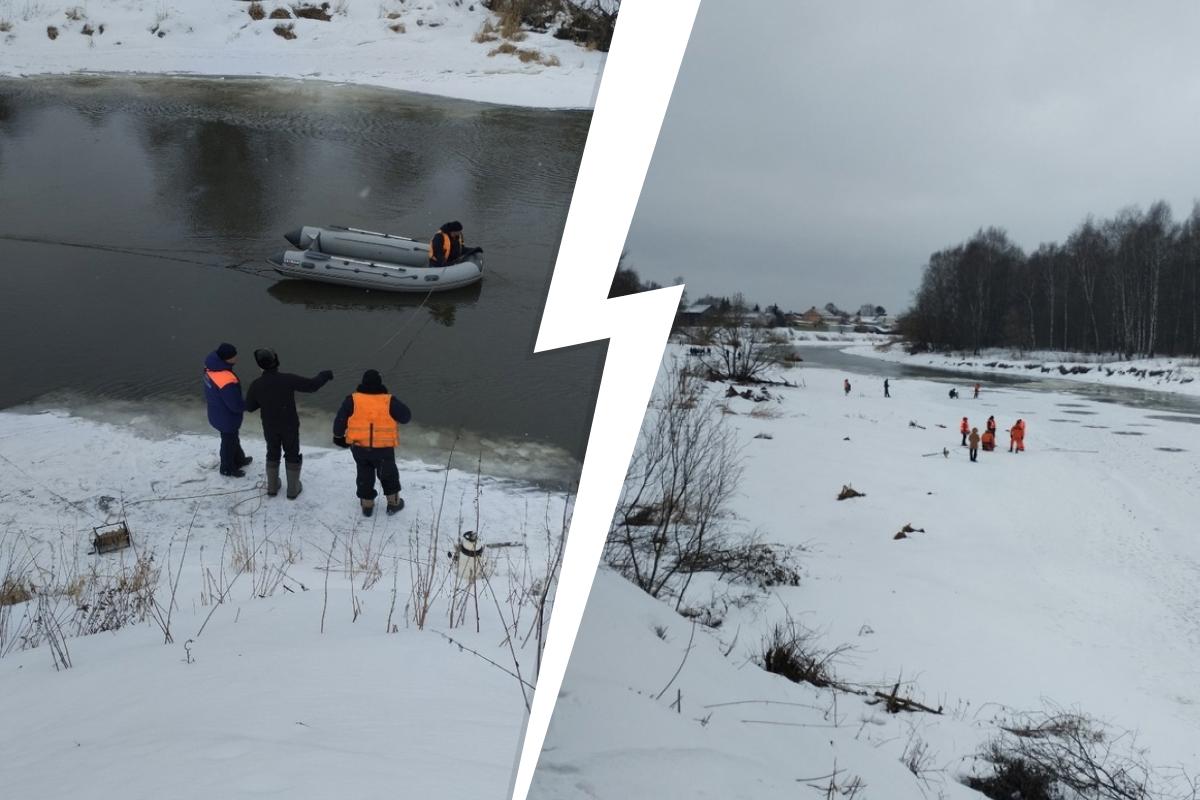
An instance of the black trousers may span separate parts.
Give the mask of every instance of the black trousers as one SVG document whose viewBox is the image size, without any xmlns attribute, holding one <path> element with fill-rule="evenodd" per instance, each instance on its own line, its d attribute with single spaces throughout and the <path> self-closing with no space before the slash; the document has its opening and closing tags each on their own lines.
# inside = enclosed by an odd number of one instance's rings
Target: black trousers
<svg viewBox="0 0 1200 800">
<path fill-rule="evenodd" d="M 375 484 L 377 478 L 382 487 L 384 496 L 399 493 L 401 487 L 394 448 L 372 448 L 353 446 L 351 450 L 357 468 L 356 485 L 358 499 L 374 499 L 377 495 Z"/>
<path fill-rule="evenodd" d="M 240 468 L 240 462 L 244 460 L 245 454 L 241 447 L 238 431 L 226 432 L 221 431 L 220 435 L 221 439 L 220 450 L 220 472 L 225 473 L 232 472 Z"/>
<path fill-rule="evenodd" d="M 266 461 L 270 463 L 280 463 L 281 451 L 283 458 L 288 464 L 299 464 L 303 460 L 300 452 L 299 433 L 298 428 L 279 430 L 269 430 L 264 427 L 264 436 L 266 443 Z"/>
<path fill-rule="evenodd" d="M 978 452 L 977 448 L 972 447 L 969 452 L 971 462 L 972 461 L 976 461 L 977 459 Z"/>
</svg>

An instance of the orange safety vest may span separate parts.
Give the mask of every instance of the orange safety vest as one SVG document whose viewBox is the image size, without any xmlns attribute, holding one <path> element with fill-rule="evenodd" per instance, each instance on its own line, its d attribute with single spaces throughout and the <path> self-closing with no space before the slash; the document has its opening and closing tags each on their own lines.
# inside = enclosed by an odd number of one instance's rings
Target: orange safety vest
<svg viewBox="0 0 1200 800">
<path fill-rule="evenodd" d="M 348 444 L 366 447 L 396 447 L 399 442 L 398 424 L 390 415 L 391 394 L 370 394 L 355 392 L 352 397 L 354 411 L 348 419 L 345 437 Z"/>
<path fill-rule="evenodd" d="M 223 370 L 215 371 L 206 369 L 205 374 L 208 380 L 219 390 L 230 384 L 235 384 L 239 382 L 236 374 L 229 370 Z"/>
<path fill-rule="evenodd" d="M 449 235 L 439 230 L 432 238 L 429 245 L 429 260 L 434 261 L 438 260 L 438 243 L 441 242 L 442 260 L 448 260 L 451 246 Z"/>
</svg>

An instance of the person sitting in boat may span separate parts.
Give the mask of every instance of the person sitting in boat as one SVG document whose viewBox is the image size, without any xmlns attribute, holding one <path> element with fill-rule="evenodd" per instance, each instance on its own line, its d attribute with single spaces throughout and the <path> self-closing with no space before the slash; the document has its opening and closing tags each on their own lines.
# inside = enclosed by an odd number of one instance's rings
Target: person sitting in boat
<svg viewBox="0 0 1200 800">
<path fill-rule="evenodd" d="M 443 224 L 431 240 L 429 250 L 429 267 L 442 267 L 456 263 L 468 256 L 482 252 L 482 247 L 466 248 L 463 239 L 463 225 L 456 220 Z"/>
</svg>

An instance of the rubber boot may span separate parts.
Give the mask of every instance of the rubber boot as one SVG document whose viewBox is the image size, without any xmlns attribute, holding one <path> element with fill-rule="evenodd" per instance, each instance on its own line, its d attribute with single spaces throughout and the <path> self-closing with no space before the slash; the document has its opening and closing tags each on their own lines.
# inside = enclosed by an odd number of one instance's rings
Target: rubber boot
<svg viewBox="0 0 1200 800">
<path fill-rule="evenodd" d="M 398 493 L 386 495 L 387 500 L 386 513 L 389 515 L 393 515 L 403 509 L 404 505 L 403 499 L 399 497 Z"/>
<path fill-rule="evenodd" d="M 287 482 L 286 495 L 289 500 L 294 500 L 302 492 L 302 484 L 300 480 L 301 467 L 301 463 L 287 463 L 285 466 L 286 478 Z"/>
<path fill-rule="evenodd" d="M 280 463 L 267 461 L 266 464 L 266 491 L 268 497 L 276 497 L 281 487 L 280 474 Z"/>
<path fill-rule="evenodd" d="M 374 499 L 360 499 L 362 513 L 364 517 L 372 517 L 374 506 Z"/>
</svg>

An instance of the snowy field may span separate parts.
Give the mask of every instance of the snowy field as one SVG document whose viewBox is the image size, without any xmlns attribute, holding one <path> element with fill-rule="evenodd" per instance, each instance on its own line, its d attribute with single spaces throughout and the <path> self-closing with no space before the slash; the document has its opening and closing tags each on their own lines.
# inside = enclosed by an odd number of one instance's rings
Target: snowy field
<svg viewBox="0 0 1200 800">
<path fill-rule="evenodd" d="M 1033 351 L 985 350 L 980 355 L 929 353 L 908 356 L 899 343 L 885 349 L 861 345 L 844 349 L 847 353 L 914 366 L 921 366 L 968 373 L 1001 374 L 1019 377 L 1045 375 L 1059 379 L 1115 386 L 1120 386 L 1200 396 L 1200 360 L 1193 358 L 1147 358 L 1128 360 L 1116 354 L 1089 354 Z"/>
<path fill-rule="evenodd" d="M 320 3 L 261 1 L 266 17 L 255 21 L 249 14 L 251 3 L 234 0 L 82 0 L 74 4 L 47 0 L 0 0 L 0 76 L 93 73 L 147 73 L 198 76 L 262 76 L 369 85 L 499 104 L 551 108 L 591 108 L 605 55 L 547 34 L 531 33 L 508 47 L 515 52 L 491 54 L 503 41 L 475 41 L 476 36 L 494 17 L 479 4 L 454 0 L 338 0 L 328 3 L 330 21 L 302 18 L 271 19 L 271 12 Z M 290 38 L 276 34 L 279 25 Z"/>
<path fill-rule="evenodd" d="M 262 440 L 246 434 L 243 446 L 256 459 L 243 480 L 218 476 L 215 433 L 148 440 L 120 427 L 51 412 L 30 415 L 0 412 L 0 753 L 0 794 L 7 797 L 213 798 L 218 797 L 505 798 L 527 706 L 516 674 L 533 683 L 538 649 L 537 603 L 560 546 L 565 498 L 515 484 L 408 461 L 400 463 L 406 508 L 396 516 L 361 517 L 354 493 L 354 467 L 348 451 L 307 448 L 299 499 L 266 498 L 261 489 Z M 477 530 L 488 549 L 489 574 L 472 589 L 448 557 L 462 530 Z M 135 546 L 117 553 L 87 555 L 93 527 L 126 518 Z"/>
<path fill-rule="evenodd" d="M 1093 402 L 1066 393 L 988 389 L 979 400 L 949 400 L 943 383 L 892 378 L 890 400 L 882 396 L 881 378 L 800 367 L 783 373 L 797 388 L 768 387 L 772 400 L 726 399 L 722 384 L 708 389 L 744 446 L 745 472 L 729 524 L 766 542 L 802 547 L 800 585 L 767 589 L 713 580 L 694 580 L 681 606 L 709 611 L 721 624 L 714 629 L 692 623 L 608 569 L 597 578 L 543 755 L 534 795 L 539 798 L 791 798 L 841 796 L 856 776 L 864 785 L 857 798 L 980 798 L 956 779 L 981 768 L 973 757 L 1013 714 L 1056 707 L 1085 713 L 1127 732 L 1167 776 L 1180 766 L 1200 771 L 1200 541 L 1197 537 L 1200 419 Z M 834 661 L 837 677 L 857 685 L 890 688 L 901 681 L 901 694 L 944 712 L 888 714 L 862 697 L 795 684 L 761 670 L 752 660 L 769 628 L 790 616 L 819 634 L 823 649 L 852 648 Z M 971 463 L 956 431 L 963 414 L 981 428 L 989 414 L 997 417 L 1001 448 Z M 1010 455 L 1005 430 L 1019 417 L 1027 421 L 1026 453 Z M 866 496 L 839 502 L 835 497 L 846 483 Z M 893 539 L 905 524 L 925 531 Z M 843 397 L 846 376 L 855 390 Z"/>
</svg>

